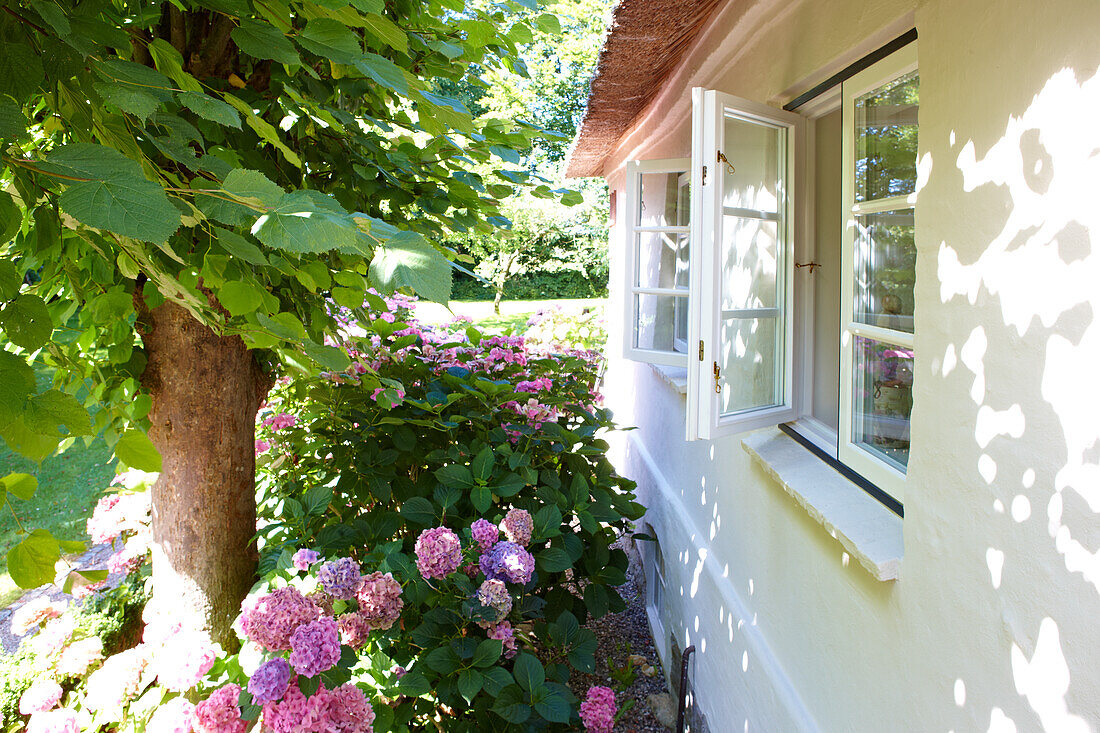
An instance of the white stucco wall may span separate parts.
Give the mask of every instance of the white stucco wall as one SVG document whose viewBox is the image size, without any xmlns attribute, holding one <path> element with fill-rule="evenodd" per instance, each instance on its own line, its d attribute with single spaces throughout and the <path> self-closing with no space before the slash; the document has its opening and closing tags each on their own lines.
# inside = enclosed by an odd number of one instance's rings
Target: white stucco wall
<svg viewBox="0 0 1100 733">
<path fill-rule="evenodd" d="M 648 366 L 615 359 L 608 374 L 609 400 L 622 424 L 639 426 L 622 442 L 620 468 L 637 481 L 665 550 L 668 593 L 665 628 L 699 649 L 693 674 L 701 705 L 714 731 L 844 730 L 1100 730 L 1100 388 L 1100 112 L 1100 4 L 1094 0 L 807 0 L 801 3 L 732 0 L 616 150 L 605 171 L 621 205 L 624 161 L 690 155 L 690 87 L 703 86 L 778 105 L 908 28 L 918 28 L 921 84 L 920 165 L 928 177 L 917 203 L 916 368 L 912 451 L 906 493 L 901 580 L 882 583 L 843 557 L 842 547 L 750 461 L 738 438 L 684 443 L 685 401 Z M 612 277 L 613 303 L 621 297 L 623 272 L 616 265 Z M 613 263 L 622 263 L 622 233 L 613 231 Z"/>
</svg>

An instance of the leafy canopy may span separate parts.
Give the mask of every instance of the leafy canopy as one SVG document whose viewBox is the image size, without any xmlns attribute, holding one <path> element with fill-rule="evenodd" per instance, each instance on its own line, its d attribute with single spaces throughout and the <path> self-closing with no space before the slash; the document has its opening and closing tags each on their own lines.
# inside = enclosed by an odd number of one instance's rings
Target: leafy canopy
<svg viewBox="0 0 1100 733">
<path fill-rule="evenodd" d="M 528 181 L 530 174 L 509 163 L 540 134 L 535 126 L 489 115 L 475 117 L 461 101 L 439 93 L 440 83 L 484 85 L 477 75 L 525 73 L 515 45 L 532 34 L 516 11 L 534 9 L 534 0 L 467 6 L 460 0 L 84 0 L 0 1 L 0 344 L 0 439 L 35 461 L 81 436 L 100 434 L 120 443 L 118 456 L 131 467 L 155 470 L 160 460 L 143 434 L 152 402 L 139 383 L 145 366 L 138 312 L 171 300 L 218 334 L 239 336 L 268 363 L 306 371 L 346 367 L 347 355 L 330 343 L 338 335 L 329 300 L 361 309 L 366 288 L 415 288 L 422 296 L 445 301 L 450 288 L 450 252 L 439 243 L 456 233 L 483 232 L 506 224 L 497 201 Z M 30 365 L 36 358 L 59 370 L 54 389 L 38 392 Z M 35 539 L 35 580 L 44 579 L 56 545 Z"/>
</svg>

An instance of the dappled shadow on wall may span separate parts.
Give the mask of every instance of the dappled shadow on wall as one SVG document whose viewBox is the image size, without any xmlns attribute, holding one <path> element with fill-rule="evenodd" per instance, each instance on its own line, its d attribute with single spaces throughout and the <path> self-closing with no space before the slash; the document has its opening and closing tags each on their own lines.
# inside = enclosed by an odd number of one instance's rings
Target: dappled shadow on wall
<svg viewBox="0 0 1100 733">
<path fill-rule="evenodd" d="M 990 674 L 1012 679 L 1015 689 L 999 690 L 1000 699 L 987 699 L 988 680 L 967 680 L 962 670 L 951 691 L 955 704 L 993 731 L 1030 730 L 1087 731 L 1095 714 L 1095 619 L 1100 603 L 1100 405 L 1100 328 L 1094 309 L 1100 300 L 1100 154 L 1100 73 L 1084 78 L 1065 68 L 1050 77 L 1022 112 L 1008 119 L 1000 138 L 983 152 L 973 140 L 949 139 L 966 202 L 978 212 L 974 233 L 982 242 L 990 218 L 1000 227 L 974 260 L 975 247 L 948 241 L 939 243 L 936 267 L 941 302 L 958 306 L 958 315 L 982 324 L 931 360 L 933 384 L 952 375 L 969 380 L 972 405 L 959 407 L 959 425 L 972 425 L 975 449 L 960 446 L 957 455 L 974 464 L 959 469 L 988 504 L 979 508 L 990 517 L 984 561 L 1007 641 Z M 920 161 L 926 178 L 932 161 Z"/>
</svg>

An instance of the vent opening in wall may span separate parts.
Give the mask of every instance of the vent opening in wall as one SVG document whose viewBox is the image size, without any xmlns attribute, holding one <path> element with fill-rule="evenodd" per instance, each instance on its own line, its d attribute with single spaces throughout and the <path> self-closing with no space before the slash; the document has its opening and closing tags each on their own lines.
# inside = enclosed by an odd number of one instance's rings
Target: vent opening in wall
<svg viewBox="0 0 1100 733">
<path fill-rule="evenodd" d="M 669 663 L 668 642 L 662 618 L 665 594 L 665 562 L 659 539 L 651 525 L 645 524 L 642 528 L 643 533 L 653 539 L 637 541 L 637 545 L 644 569 L 646 611 L 655 646 L 662 663 Z M 669 664 L 664 664 L 665 669 L 669 668 Z"/>
</svg>

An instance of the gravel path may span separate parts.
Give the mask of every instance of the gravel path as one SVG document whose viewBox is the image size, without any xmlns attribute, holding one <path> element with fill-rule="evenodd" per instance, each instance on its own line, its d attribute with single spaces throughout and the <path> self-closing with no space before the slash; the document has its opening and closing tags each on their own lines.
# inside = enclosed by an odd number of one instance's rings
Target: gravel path
<svg viewBox="0 0 1100 733">
<path fill-rule="evenodd" d="M 582 698 L 589 685 L 602 685 L 614 688 L 616 684 L 610 673 L 608 660 L 618 669 L 622 669 L 631 655 L 638 655 L 654 668 L 655 674 L 650 678 L 639 670 L 639 664 L 635 663 L 636 679 L 623 693 L 617 693 L 616 698 L 620 709 L 627 700 L 634 700 L 634 705 L 623 717 L 615 728 L 616 733 L 664 733 L 674 727 L 676 702 L 670 693 L 650 633 L 645 604 L 645 576 L 638 556 L 630 539 L 625 537 L 619 544 L 628 554 L 631 560 L 626 583 L 617 590 L 628 606 L 624 611 L 589 622 L 587 628 L 594 632 L 598 640 L 596 674 L 581 676 L 573 692 Z"/>
</svg>

